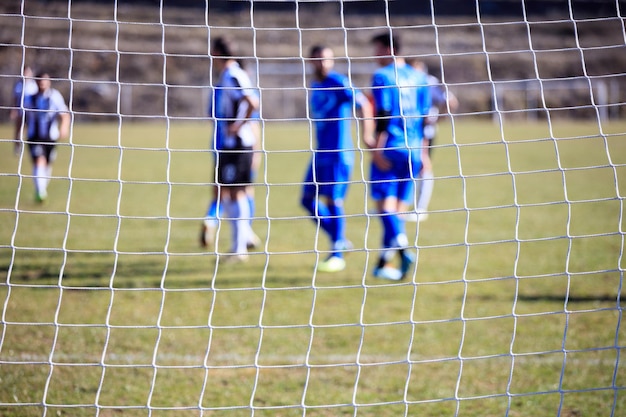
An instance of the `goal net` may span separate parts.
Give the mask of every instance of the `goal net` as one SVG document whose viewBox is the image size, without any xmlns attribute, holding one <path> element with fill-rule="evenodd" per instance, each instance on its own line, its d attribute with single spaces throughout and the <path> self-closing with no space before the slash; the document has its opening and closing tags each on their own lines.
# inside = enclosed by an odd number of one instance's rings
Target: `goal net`
<svg viewBox="0 0 626 417">
<path fill-rule="evenodd" d="M 4 416 L 339 416 L 484 416 L 491 415 L 617 416 L 626 414 L 626 333 L 621 323 L 623 311 L 626 175 L 626 5 L 622 0 L 382 1 L 50 1 L 20 0 L 0 4 L 1 61 L 0 198 L 0 414 Z M 406 230 L 409 251 L 420 256 L 401 280 L 392 281 L 373 276 L 383 247 L 383 218 L 371 196 L 371 151 L 363 143 L 360 112 L 352 111 L 354 165 L 341 215 L 350 244 L 334 250 L 320 219 L 313 219 L 301 204 L 305 174 L 318 141 L 311 105 L 313 69 L 309 50 L 323 44 L 334 51 L 334 69 L 347 77 L 350 91 L 369 93 L 377 66 L 372 37 L 391 32 L 403 45 L 396 59 L 423 62 L 448 100 L 441 105 L 431 148 L 432 177 L 416 177 L 414 205 L 397 217 Z M 249 248 L 247 262 L 225 263 L 232 240 L 229 214 L 214 214 L 214 241 L 201 243 L 215 184 L 213 99 L 219 76 L 210 43 L 219 36 L 234 38 L 242 52 L 237 56 L 259 95 L 259 166 L 251 186 L 254 204 L 249 219 L 258 241 Z M 29 124 L 20 121 L 29 100 L 13 94 L 16 83 L 24 82 L 28 68 L 49 74 L 52 87 L 63 96 L 70 116 L 68 136 L 58 140 L 52 170 L 45 175 L 47 199 L 36 193 L 38 170 L 31 157 L 35 147 L 30 141 L 16 147 L 18 131 L 27 140 Z M 335 251 L 341 251 L 346 268 L 330 273 L 318 268 Z M 419 193 L 433 185 L 429 205 L 419 207 Z"/>
</svg>

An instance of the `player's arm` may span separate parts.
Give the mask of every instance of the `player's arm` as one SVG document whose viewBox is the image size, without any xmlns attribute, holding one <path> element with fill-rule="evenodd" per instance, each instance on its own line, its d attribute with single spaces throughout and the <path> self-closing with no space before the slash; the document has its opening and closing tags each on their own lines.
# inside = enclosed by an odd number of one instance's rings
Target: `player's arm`
<svg viewBox="0 0 626 417">
<path fill-rule="evenodd" d="M 389 122 L 390 113 L 383 110 L 377 112 L 376 117 L 376 130 L 372 156 L 372 161 L 380 170 L 385 171 L 389 170 L 393 164 L 384 156 L 384 151 L 387 143 L 388 133 L 387 129 Z"/>
<path fill-rule="evenodd" d="M 71 116 L 68 108 L 61 94 L 57 90 L 53 90 L 53 94 L 51 98 L 51 109 L 58 111 L 59 131 L 59 137 L 62 139 L 66 139 L 69 137 L 71 120 Z"/>
<path fill-rule="evenodd" d="M 239 105 L 241 107 L 245 101 L 247 103 L 245 115 L 244 113 L 240 118 L 238 114 L 236 119 L 229 127 L 229 132 L 232 134 L 236 134 L 243 125 L 250 120 L 252 115 L 259 107 L 259 101 L 255 94 L 246 94 L 241 97 Z"/>
<path fill-rule="evenodd" d="M 259 169 L 261 164 L 262 154 L 261 149 L 261 126 L 260 122 L 255 120 L 256 121 L 251 121 L 254 132 L 256 138 L 255 143 L 253 147 L 254 152 L 252 162 L 252 170 L 255 174 Z"/>
<path fill-rule="evenodd" d="M 14 125 L 14 153 L 17 157 L 21 154 L 23 138 L 23 134 L 24 128 L 23 123 L 24 117 L 22 112 L 16 110 L 14 115 L 13 110 L 11 115 L 13 119 Z"/>
<path fill-rule="evenodd" d="M 387 143 L 388 133 L 388 127 L 390 123 L 391 111 L 389 110 L 390 100 L 388 96 L 390 89 L 385 87 L 384 79 L 375 76 L 372 90 L 375 112 L 375 137 L 372 156 L 373 163 L 380 169 L 384 171 L 389 170 L 392 165 L 390 161 L 385 158 L 384 151 Z"/>
<path fill-rule="evenodd" d="M 361 119 L 362 139 L 365 145 L 370 149 L 374 147 L 376 141 L 375 136 L 375 127 L 374 110 L 373 105 L 369 98 L 360 92 L 357 96 L 358 107 Z"/>
<path fill-rule="evenodd" d="M 70 130 L 71 118 L 70 113 L 66 111 L 59 114 L 60 124 L 59 128 L 60 138 L 64 139 L 68 139 Z"/>
<path fill-rule="evenodd" d="M 445 97 L 446 97 L 446 103 L 447 107 L 445 111 L 448 113 L 454 113 L 457 109 L 459 105 L 459 103 L 458 99 L 455 95 L 455 94 L 448 90 Z"/>
<path fill-rule="evenodd" d="M 21 97 L 17 95 L 14 90 L 13 102 L 14 100 L 14 108 L 12 108 L 10 114 L 10 118 L 14 124 L 14 154 L 18 156 L 21 152 L 23 137 L 23 133 L 24 109 L 19 109 L 22 105 L 21 101 Z"/>
</svg>

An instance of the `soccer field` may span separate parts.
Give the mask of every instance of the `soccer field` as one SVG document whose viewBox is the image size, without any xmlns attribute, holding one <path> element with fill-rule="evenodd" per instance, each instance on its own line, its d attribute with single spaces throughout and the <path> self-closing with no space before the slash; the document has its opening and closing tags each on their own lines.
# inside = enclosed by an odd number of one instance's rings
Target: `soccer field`
<svg viewBox="0 0 626 417">
<path fill-rule="evenodd" d="M 380 225 L 367 191 L 369 155 L 360 148 L 347 202 L 348 236 L 354 245 L 347 257 L 347 270 L 334 274 L 315 273 L 315 263 L 327 256 L 328 242 L 299 206 L 301 183 L 312 146 L 311 125 L 266 121 L 263 136 L 263 163 L 255 182 L 257 212 L 253 227 L 263 243 L 246 264 L 217 265 L 216 258 L 229 247 L 230 224 L 221 223 L 217 251 L 203 251 L 198 246 L 198 232 L 210 195 L 212 157 L 207 151 L 210 127 L 200 122 L 131 122 L 104 124 L 75 124 L 70 143 L 60 144 L 46 205 L 35 204 L 30 159 L 14 157 L 11 141 L 0 140 L 0 300 L 2 307 L 0 350 L 0 416 L 72 415 L 187 416 L 409 416 L 519 416 L 546 415 L 616 416 L 626 414 L 626 332 L 622 323 L 626 178 L 626 123 L 505 121 L 502 125 L 461 117 L 442 123 L 433 156 L 436 180 L 429 221 L 407 224 L 411 245 L 420 249 L 419 266 L 407 280 L 394 284 L 371 277 L 380 244 Z M 0 137 L 11 138 L 11 125 L 2 125 Z"/>
</svg>

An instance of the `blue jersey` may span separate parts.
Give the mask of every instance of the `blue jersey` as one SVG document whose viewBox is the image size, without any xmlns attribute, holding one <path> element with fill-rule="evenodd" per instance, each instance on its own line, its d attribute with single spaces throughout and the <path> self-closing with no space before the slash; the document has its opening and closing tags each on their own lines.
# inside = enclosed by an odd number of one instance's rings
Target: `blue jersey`
<svg viewBox="0 0 626 417">
<path fill-rule="evenodd" d="M 390 64 L 377 70 L 373 76 L 372 89 L 377 115 L 384 114 L 390 118 L 387 127 L 387 138 L 385 155 L 392 160 L 396 159 L 398 153 L 406 155 L 410 151 L 413 160 L 420 160 L 419 149 L 423 135 L 423 117 L 428 115 L 431 104 L 431 98 L 427 76 L 421 72 L 417 71 L 407 64 L 399 65 Z"/>
<path fill-rule="evenodd" d="M 396 66 L 391 64 L 376 71 L 373 77 L 372 90 L 377 116 L 387 118 L 386 130 L 387 138 L 384 147 L 384 157 L 393 163 L 390 170 L 381 170 L 373 163 L 370 174 L 372 182 L 370 190 L 373 198 L 380 201 L 388 197 L 394 197 L 408 204 L 413 197 L 414 181 L 418 176 L 422 166 L 420 145 L 423 137 L 423 119 L 428 113 L 431 103 L 430 92 L 426 75 L 415 70 L 407 64 Z"/>
<path fill-rule="evenodd" d="M 61 93 L 55 89 L 51 88 L 46 91 L 32 96 L 24 96 L 25 115 L 28 134 L 28 139 L 37 139 L 53 141 L 58 140 L 60 133 L 58 123 L 58 116 L 62 113 L 68 112 L 68 108 Z"/>
<path fill-rule="evenodd" d="M 351 164 L 355 158 L 352 151 L 354 147 L 352 137 L 352 122 L 354 118 L 354 107 L 364 96 L 360 98 L 362 94 L 351 87 L 347 76 L 331 71 L 324 80 L 317 80 L 312 83 L 310 100 L 311 108 L 311 117 L 315 124 L 317 145 L 316 149 L 322 152 L 316 152 L 316 158 L 320 163 L 324 158 L 330 162 L 339 160 Z M 334 151 L 351 151 L 349 152 L 332 152 Z"/>
</svg>

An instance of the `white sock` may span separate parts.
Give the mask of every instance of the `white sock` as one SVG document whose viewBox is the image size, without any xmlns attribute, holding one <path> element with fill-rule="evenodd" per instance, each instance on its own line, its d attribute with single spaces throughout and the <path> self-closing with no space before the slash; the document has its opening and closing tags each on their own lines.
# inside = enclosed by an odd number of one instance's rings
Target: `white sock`
<svg viewBox="0 0 626 417">
<path fill-rule="evenodd" d="M 431 198 L 434 186 L 434 175 L 432 171 L 427 171 L 422 173 L 420 181 L 419 191 L 417 201 L 416 208 L 418 212 L 423 211 L 423 212 L 427 211 Z"/>
<path fill-rule="evenodd" d="M 33 169 L 34 183 L 37 196 L 45 197 L 47 194 L 47 186 L 48 182 L 46 172 L 46 167 L 35 166 Z"/>
<path fill-rule="evenodd" d="M 247 253 L 247 247 L 249 232 L 249 206 L 246 199 L 242 198 L 233 202 L 229 201 L 224 207 L 231 221 L 232 227 L 232 253 L 241 254 Z"/>
<path fill-rule="evenodd" d="M 51 165 L 47 165 L 45 170 L 46 182 L 46 188 L 49 183 L 50 183 L 52 175 L 52 167 Z"/>
</svg>

